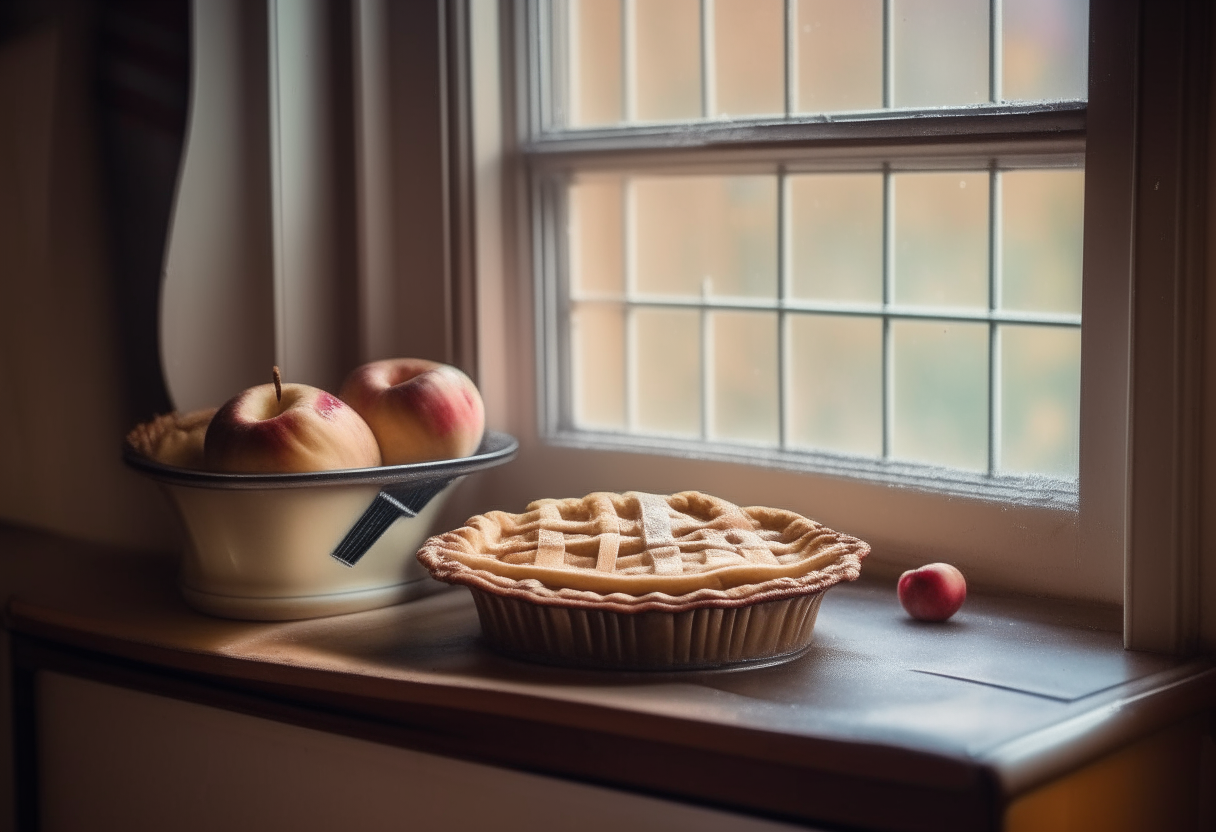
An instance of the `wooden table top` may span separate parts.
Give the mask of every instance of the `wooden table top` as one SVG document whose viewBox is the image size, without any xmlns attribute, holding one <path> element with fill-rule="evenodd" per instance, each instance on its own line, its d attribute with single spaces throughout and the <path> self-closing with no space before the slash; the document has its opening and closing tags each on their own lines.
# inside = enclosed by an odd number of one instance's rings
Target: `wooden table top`
<svg viewBox="0 0 1216 832">
<path fill-rule="evenodd" d="M 187 607 L 176 592 L 173 557 L 117 551 L 0 525 L 0 579 L 18 659 L 57 668 L 37 652 L 72 650 L 81 672 L 110 663 L 116 681 L 426 750 L 789 818 L 911 828 L 981 828 L 992 825 L 1010 799 L 1159 727 L 1216 704 L 1216 669 L 1208 658 L 1183 660 L 1122 650 L 1118 611 L 1046 600 L 973 595 L 955 618 L 943 625 L 921 624 L 906 618 L 889 583 L 864 581 L 834 588 L 825 596 L 810 652 L 785 665 L 732 672 L 630 673 L 566 670 L 505 659 L 482 647 L 474 604 L 465 590 L 442 590 L 407 604 L 351 615 L 282 623 L 241 622 L 209 617 Z"/>
</svg>

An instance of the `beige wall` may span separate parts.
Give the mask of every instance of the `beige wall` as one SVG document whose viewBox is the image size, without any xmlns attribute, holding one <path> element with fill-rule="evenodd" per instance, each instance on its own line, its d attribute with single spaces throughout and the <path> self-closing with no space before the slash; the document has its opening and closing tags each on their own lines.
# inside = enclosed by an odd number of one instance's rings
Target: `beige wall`
<svg viewBox="0 0 1216 832">
<path fill-rule="evenodd" d="M 0 45 L 0 386 L 5 400 L 0 409 L 0 520 L 38 527 L 68 535 L 136 548 L 175 548 L 180 537 L 176 522 L 156 488 L 122 466 L 119 446 L 127 429 L 119 390 L 123 390 L 111 284 L 99 197 L 99 173 L 90 100 L 93 80 L 88 70 L 82 18 L 66 17 L 61 25 L 43 27 Z"/>
</svg>

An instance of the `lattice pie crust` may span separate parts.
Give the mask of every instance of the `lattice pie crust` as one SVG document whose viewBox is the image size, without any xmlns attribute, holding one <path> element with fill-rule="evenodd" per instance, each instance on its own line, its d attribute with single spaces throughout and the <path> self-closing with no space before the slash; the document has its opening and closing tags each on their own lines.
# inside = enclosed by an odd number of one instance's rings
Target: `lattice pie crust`
<svg viewBox="0 0 1216 832">
<path fill-rule="evenodd" d="M 669 495 L 593 493 L 583 498 L 536 501 L 522 514 L 492 512 L 471 518 L 464 527 L 429 539 L 417 556 L 435 578 L 473 588 L 487 639 L 510 652 L 547 654 L 548 659 L 636 667 L 703 665 L 759 658 L 806 647 L 818 605 L 818 594 L 839 581 L 856 579 L 869 545 L 789 511 L 760 507 L 744 508 L 697 491 Z M 685 642 L 691 639 L 701 646 L 691 649 Z M 767 635 L 746 632 L 761 627 Z M 725 637 L 717 629 L 733 628 Z M 674 625 L 670 616 L 685 616 Z"/>
</svg>

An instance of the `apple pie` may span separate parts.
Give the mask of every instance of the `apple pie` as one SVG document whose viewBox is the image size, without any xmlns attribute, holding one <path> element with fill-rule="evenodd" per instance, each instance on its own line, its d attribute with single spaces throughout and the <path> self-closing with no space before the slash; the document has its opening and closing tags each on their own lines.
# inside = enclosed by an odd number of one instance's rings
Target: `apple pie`
<svg viewBox="0 0 1216 832">
<path fill-rule="evenodd" d="M 840 581 L 856 579 L 870 546 L 790 511 L 761 507 L 744 508 L 698 491 L 671 495 L 592 493 L 584 498 L 536 500 L 522 515 L 496 511 L 473 517 L 463 527 L 429 539 L 417 555 L 435 578 L 471 588 L 487 642 L 494 648 L 520 657 L 565 664 L 635 669 L 715 667 L 741 663 L 767 663 L 798 655 L 807 648 L 823 591 Z"/>
</svg>

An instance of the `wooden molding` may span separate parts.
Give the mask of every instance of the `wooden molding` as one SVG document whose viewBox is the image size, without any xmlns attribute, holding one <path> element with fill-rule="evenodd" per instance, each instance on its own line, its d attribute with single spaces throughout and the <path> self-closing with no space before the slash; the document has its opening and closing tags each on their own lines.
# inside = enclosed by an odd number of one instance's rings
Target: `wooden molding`
<svg viewBox="0 0 1216 832">
<path fill-rule="evenodd" d="M 1202 395 L 1202 323 L 1205 270 L 1207 135 L 1210 11 L 1208 3 L 1177 0 L 1170 2 L 1146 2 L 1140 7 L 1138 72 L 1134 99 L 1135 127 L 1132 268 L 1130 274 L 1131 317 L 1125 585 L 1125 641 L 1128 648 L 1186 654 L 1197 646 L 1199 631 L 1198 605 L 1199 437 Z"/>
</svg>

